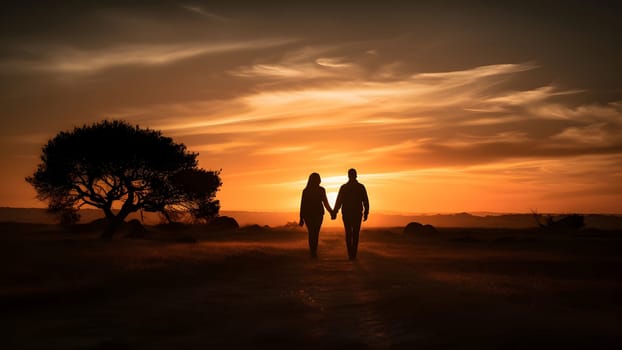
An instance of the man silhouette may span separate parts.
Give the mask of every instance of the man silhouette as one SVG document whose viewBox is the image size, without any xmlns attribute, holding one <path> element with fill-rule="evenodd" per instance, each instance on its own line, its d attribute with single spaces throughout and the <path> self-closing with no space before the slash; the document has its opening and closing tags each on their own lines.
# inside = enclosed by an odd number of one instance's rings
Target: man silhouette
<svg viewBox="0 0 622 350">
<path fill-rule="evenodd" d="M 336 201 L 335 206 L 331 215 L 331 219 L 335 219 L 340 207 L 342 210 L 342 218 L 344 223 L 346 243 L 348 252 L 349 260 L 356 260 L 361 222 L 367 220 L 369 212 L 369 202 L 366 190 L 363 184 L 357 182 L 357 173 L 355 169 L 349 169 L 348 172 L 349 181 L 341 186 Z"/>
</svg>

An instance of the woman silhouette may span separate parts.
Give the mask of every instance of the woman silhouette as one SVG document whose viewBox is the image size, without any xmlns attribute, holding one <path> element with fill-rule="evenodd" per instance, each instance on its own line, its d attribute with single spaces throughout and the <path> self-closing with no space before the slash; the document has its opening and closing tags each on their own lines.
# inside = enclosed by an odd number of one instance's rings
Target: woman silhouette
<svg viewBox="0 0 622 350">
<path fill-rule="evenodd" d="M 299 225 L 302 226 L 306 223 L 308 231 L 308 237 L 310 253 L 313 258 L 317 257 L 317 249 L 320 229 L 322 224 L 324 212 L 324 206 L 329 213 L 333 213 L 328 202 L 325 189 L 320 186 L 321 180 L 320 175 L 314 172 L 309 176 L 307 184 L 302 193 L 302 196 L 300 210 L 300 220 Z"/>
</svg>

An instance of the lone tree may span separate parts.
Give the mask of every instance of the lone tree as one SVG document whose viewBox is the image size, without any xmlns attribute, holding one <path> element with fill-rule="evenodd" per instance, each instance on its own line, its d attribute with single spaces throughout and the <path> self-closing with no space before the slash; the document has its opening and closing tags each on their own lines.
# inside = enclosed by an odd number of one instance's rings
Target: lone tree
<svg viewBox="0 0 622 350">
<path fill-rule="evenodd" d="M 220 171 L 208 171 L 198 168 L 196 158 L 198 154 L 187 151 L 185 145 L 173 142 L 171 138 L 162 136 L 161 132 L 132 125 L 123 121 L 105 121 L 76 128 L 70 132 L 61 132 L 48 142 L 42 149 L 41 161 L 35 173 L 25 179 L 36 189 L 39 200 L 48 201 L 48 210 L 59 215 L 62 222 L 77 221 L 79 208 L 86 204 L 103 210 L 108 224 L 101 237 L 110 238 L 130 213 L 142 210 L 162 213 L 170 222 L 185 215 L 195 220 L 206 220 L 217 215 L 219 210 L 219 202 L 213 198 L 221 185 Z"/>
</svg>

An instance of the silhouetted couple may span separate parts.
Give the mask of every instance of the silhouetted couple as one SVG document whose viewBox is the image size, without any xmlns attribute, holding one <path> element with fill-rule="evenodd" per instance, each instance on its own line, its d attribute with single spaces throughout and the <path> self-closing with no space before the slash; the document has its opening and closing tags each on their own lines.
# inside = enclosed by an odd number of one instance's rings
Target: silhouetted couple
<svg viewBox="0 0 622 350">
<path fill-rule="evenodd" d="M 341 208 L 345 232 L 346 243 L 349 259 L 354 260 L 357 254 L 361 221 L 367 220 L 369 212 L 369 201 L 365 187 L 357 181 L 357 173 L 355 169 L 348 169 L 348 175 L 349 181 L 340 188 L 336 201 L 334 209 L 331 209 L 327 199 L 326 192 L 324 188 L 320 186 L 321 180 L 319 173 L 312 173 L 309 177 L 306 188 L 303 190 L 300 211 L 300 227 L 306 223 L 309 235 L 309 243 L 310 253 L 312 257 L 317 257 L 317 250 L 319 235 L 324 213 L 324 207 L 330 214 L 332 220 L 336 219 L 337 214 Z"/>
</svg>

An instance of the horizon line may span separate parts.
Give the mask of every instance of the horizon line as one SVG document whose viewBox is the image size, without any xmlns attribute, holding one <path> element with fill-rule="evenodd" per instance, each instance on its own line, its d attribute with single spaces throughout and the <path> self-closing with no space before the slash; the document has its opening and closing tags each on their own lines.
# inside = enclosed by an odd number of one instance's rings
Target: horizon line
<svg viewBox="0 0 622 350">
<path fill-rule="evenodd" d="M 374 214 L 401 216 L 422 216 L 445 215 L 449 215 L 466 214 L 474 216 L 489 216 L 512 215 L 535 214 L 532 212 L 500 212 L 480 210 L 470 211 L 442 212 L 431 211 L 429 212 L 400 212 L 388 210 L 379 210 Z M 261 211 L 237 209 L 224 209 L 219 212 L 236 212 L 262 214 L 289 214 L 297 212 L 299 210 L 283 210 L 271 210 Z M 536 214 L 545 215 L 569 215 L 573 214 L 588 215 L 613 215 L 618 216 L 622 215 L 622 212 L 556 212 L 544 212 L 535 212 Z M 0 209 L 30 209 L 45 210 L 45 207 L 28 207 L 6 206 L 0 206 Z M 85 208 L 79 210 L 90 210 L 99 211 L 102 209 L 96 208 Z M 373 211 L 370 215 L 374 213 Z"/>
</svg>

